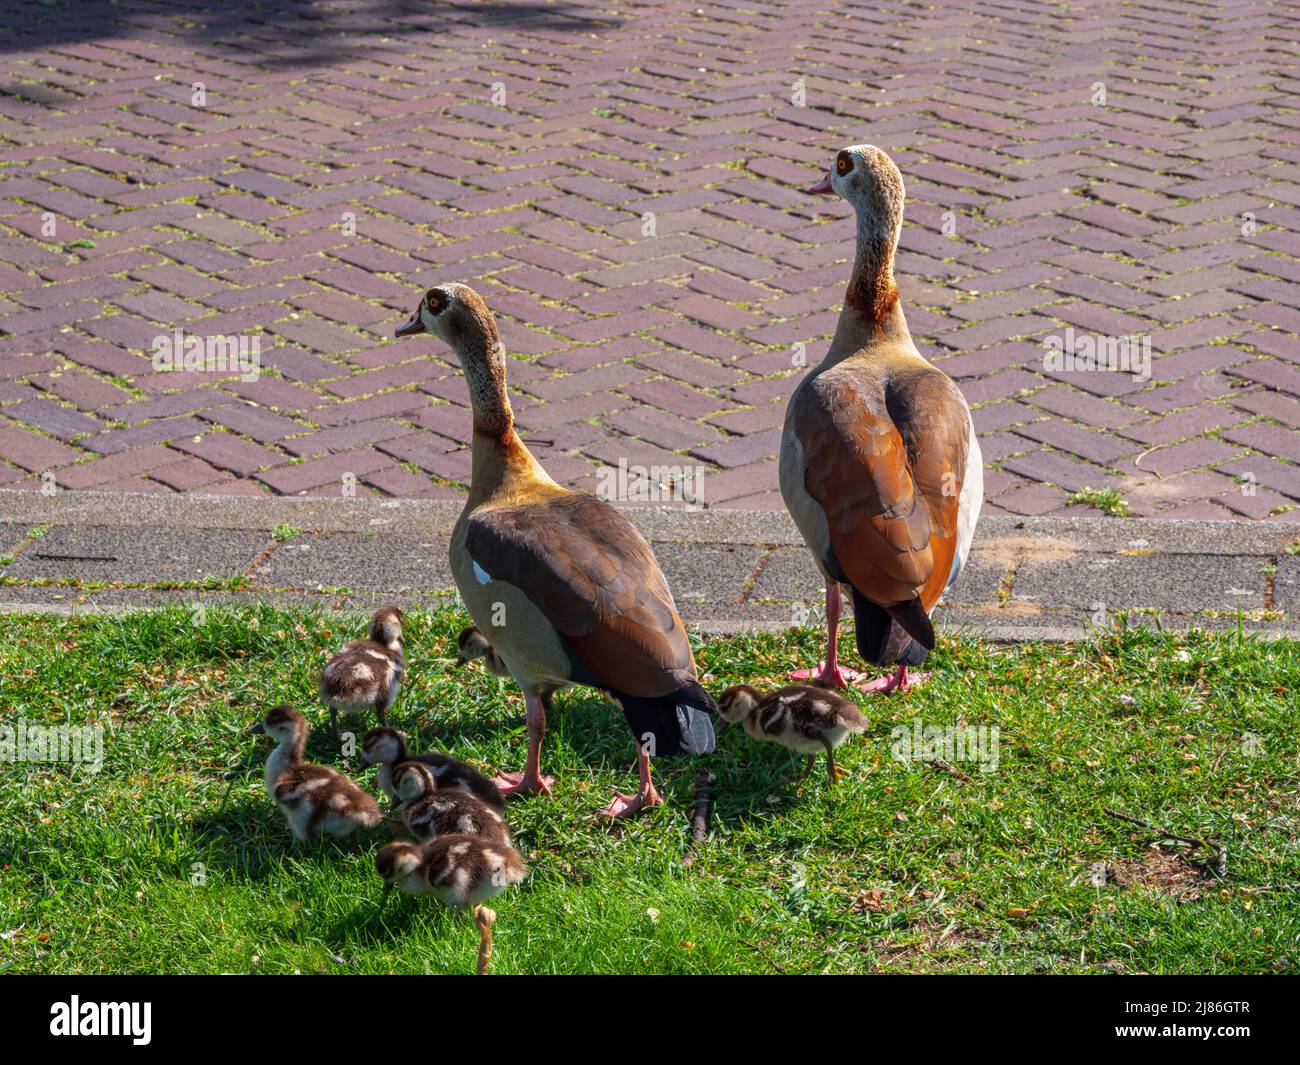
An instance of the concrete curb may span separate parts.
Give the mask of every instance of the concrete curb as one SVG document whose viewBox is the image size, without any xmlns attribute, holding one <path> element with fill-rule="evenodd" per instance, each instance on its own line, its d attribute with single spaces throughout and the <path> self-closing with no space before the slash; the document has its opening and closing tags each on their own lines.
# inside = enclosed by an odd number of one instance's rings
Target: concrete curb
<svg viewBox="0 0 1300 1065">
<path fill-rule="evenodd" d="M 0 554 L 14 556 L 0 571 L 0 611 L 115 612 L 186 602 L 249 602 L 364 610 L 384 599 L 414 605 L 445 602 L 456 595 L 446 564 L 446 543 L 462 504 L 456 501 L 346 499 L 63 492 L 53 495 L 0 490 Z M 1266 637 L 1300 636 L 1300 556 L 1289 553 L 1300 543 L 1300 524 L 1098 518 L 1023 518 L 990 515 L 981 522 L 971 559 L 944 603 L 941 627 L 994 640 L 1077 640 L 1121 611 L 1134 612 L 1133 623 L 1244 629 Z M 655 547 L 685 618 L 693 627 L 708 632 L 777 631 L 818 615 L 822 584 L 793 524 L 785 512 L 628 506 L 623 509 Z M 281 525 L 304 531 L 284 543 L 270 534 Z M 40 538 L 28 535 L 35 526 L 48 530 Z"/>
</svg>

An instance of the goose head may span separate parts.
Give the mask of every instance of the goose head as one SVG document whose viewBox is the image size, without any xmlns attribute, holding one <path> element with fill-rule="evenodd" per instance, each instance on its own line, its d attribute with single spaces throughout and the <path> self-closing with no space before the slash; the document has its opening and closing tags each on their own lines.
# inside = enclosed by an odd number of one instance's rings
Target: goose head
<svg viewBox="0 0 1300 1065">
<path fill-rule="evenodd" d="M 420 863 L 420 851 L 417 845 L 408 841 L 396 841 L 384 846 L 376 855 L 375 864 L 376 870 L 388 888 L 407 877 L 417 869 Z"/>
<path fill-rule="evenodd" d="M 391 765 L 405 759 L 405 745 L 400 735 L 393 729 L 386 727 L 378 727 L 368 731 L 363 738 L 361 748 L 363 760 L 368 764 L 380 764 Z"/>
<path fill-rule="evenodd" d="M 309 730 L 306 720 L 296 709 L 286 705 L 276 707 L 267 713 L 262 721 L 247 731 L 252 734 L 265 735 L 283 745 L 297 745 L 300 740 L 304 740 Z"/>
<path fill-rule="evenodd" d="M 891 234 L 901 225 L 905 192 L 901 173 L 887 153 L 872 145 L 856 145 L 844 148 L 836 156 L 835 164 L 823 179 L 806 191 L 811 194 L 839 195 L 854 207 L 860 218 L 873 221 L 877 230 Z"/>
<path fill-rule="evenodd" d="M 399 801 L 406 803 L 437 791 L 436 781 L 428 767 L 422 763 L 414 761 L 406 761 L 395 766 L 392 772 L 393 786 Z"/>
<path fill-rule="evenodd" d="M 397 650 L 401 647 L 403 631 L 404 615 L 397 606 L 385 606 L 374 613 L 370 625 L 369 633 L 370 639 L 387 647 L 391 650 Z"/>
</svg>

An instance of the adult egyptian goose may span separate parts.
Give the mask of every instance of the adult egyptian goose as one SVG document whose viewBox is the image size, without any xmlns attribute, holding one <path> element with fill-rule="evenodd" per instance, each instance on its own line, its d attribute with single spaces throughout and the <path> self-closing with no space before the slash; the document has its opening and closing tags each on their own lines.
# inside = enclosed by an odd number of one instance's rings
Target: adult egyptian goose
<svg viewBox="0 0 1300 1065">
<path fill-rule="evenodd" d="M 351 641 L 331 658 L 322 671 L 319 682 L 320 696 L 329 709 L 332 734 L 337 741 L 339 737 L 337 722 L 339 712 L 354 712 L 373 709 L 382 725 L 387 725 L 387 711 L 396 701 L 400 692 L 405 670 L 403 650 L 403 614 L 397 606 L 387 606 L 375 611 L 370 624 L 368 639 Z"/>
<path fill-rule="evenodd" d="M 602 813 L 621 817 L 661 801 L 650 776 L 650 756 L 710 752 L 715 741 L 710 715 L 717 706 L 698 681 L 691 647 L 663 575 L 648 544 L 614 506 L 592 495 L 566 490 L 552 480 L 516 434 L 506 388 L 506 358 L 493 317 L 479 295 L 462 283 L 431 288 L 397 336 L 430 333 L 446 341 L 457 355 L 467 379 L 473 414 L 472 487 L 451 539 L 450 563 L 458 588 L 476 626 L 525 693 L 529 753 L 523 774 L 501 774 L 498 781 L 507 793 L 529 794 L 550 789 L 540 769 L 540 753 L 551 692 L 578 683 L 603 690 L 621 707 L 637 741 L 639 785 L 635 795 L 616 795 Z"/>
<path fill-rule="evenodd" d="M 841 688 L 847 679 L 870 691 L 904 691 L 926 677 L 907 670 L 922 663 L 936 642 L 930 615 L 945 588 L 954 580 L 968 553 L 982 500 L 982 457 L 966 402 L 952 379 L 921 357 L 910 335 L 894 281 L 893 264 L 902 224 L 904 189 L 901 174 L 886 152 L 863 144 L 839 151 L 832 173 L 807 191 L 814 194 L 839 194 L 855 208 L 857 228 L 856 255 L 843 309 L 827 355 L 798 385 L 788 404 L 780 455 L 780 486 L 787 506 L 825 579 L 828 650 L 817 671 L 794 671 L 790 677 Z M 841 607 L 840 583 L 851 586 L 858 652 L 869 662 L 898 668 L 894 674 L 863 683 L 861 674 L 838 669 L 835 643 Z"/>
<path fill-rule="evenodd" d="M 264 776 L 266 792 L 278 804 L 296 838 L 312 840 L 322 832 L 337 836 L 346 836 L 363 827 L 375 827 L 383 817 L 374 799 L 345 775 L 332 768 L 305 762 L 303 758 L 309 727 L 303 715 L 290 706 L 279 706 L 267 713 L 262 721 L 250 729 L 250 733 L 263 734 L 277 741 L 278 746 L 267 759 Z"/>
<path fill-rule="evenodd" d="M 790 685 L 764 696 L 753 686 L 737 685 L 726 689 L 718 700 L 720 715 L 728 725 L 741 722 L 747 734 L 757 741 L 775 743 L 806 756 L 806 767 L 799 779 L 807 777 L 812 771 L 816 756 L 825 751 L 829 781 L 833 785 L 844 772 L 834 761 L 834 749 L 851 735 L 865 732 L 868 723 L 855 704 L 837 692 L 806 685 Z"/>
</svg>

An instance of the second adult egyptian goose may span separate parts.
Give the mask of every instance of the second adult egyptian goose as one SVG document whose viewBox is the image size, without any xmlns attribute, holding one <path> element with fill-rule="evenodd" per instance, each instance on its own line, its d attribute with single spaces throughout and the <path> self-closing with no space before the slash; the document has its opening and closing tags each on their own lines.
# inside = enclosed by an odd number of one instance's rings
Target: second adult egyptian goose
<svg viewBox="0 0 1300 1065">
<path fill-rule="evenodd" d="M 648 544 L 616 507 L 589 494 L 570 491 L 553 482 L 516 433 L 506 389 L 506 358 L 493 317 L 479 295 L 463 284 L 450 284 L 430 289 L 398 336 L 429 332 L 449 343 L 467 378 L 473 414 L 472 487 L 451 539 L 450 563 L 458 588 L 475 624 L 524 692 L 529 744 L 524 773 L 498 776 L 503 791 L 526 794 L 550 790 L 540 768 L 540 753 L 551 692 L 574 683 L 599 688 L 620 705 L 637 741 L 639 785 L 635 795 L 617 795 L 602 812 L 615 818 L 661 802 L 650 775 L 650 756 L 710 752 L 716 743 L 710 717 L 717 705 L 699 684 L 690 644 L 664 577 Z"/>
<path fill-rule="evenodd" d="M 869 144 L 840 150 L 831 173 L 807 191 L 814 194 L 839 194 L 855 209 L 857 229 L 856 255 L 844 305 L 826 358 L 803 378 L 788 404 L 780 455 L 780 486 L 787 506 L 825 578 L 829 649 L 817 671 L 795 671 L 791 677 L 842 688 L 848 679 L 870 690 L 897 692 L 924 679 L 924 674 L 909 676 L 908 667 L 921 665 L 936 641 L 929 615 L 967 557 L 982 500 L 982 457 L 966 402 L 952 379 L 925 359 L 914 345 L 900 304 L 892 267 L 902 226 L 904 187 L 900 171 L 885 152 Z M 836 649 L 841 583 L 851 587 L 858 650 L 867 662 L 898 668 L 894 674 L 863 683 L 860 674 L 838 669 Z"/>
</svg>

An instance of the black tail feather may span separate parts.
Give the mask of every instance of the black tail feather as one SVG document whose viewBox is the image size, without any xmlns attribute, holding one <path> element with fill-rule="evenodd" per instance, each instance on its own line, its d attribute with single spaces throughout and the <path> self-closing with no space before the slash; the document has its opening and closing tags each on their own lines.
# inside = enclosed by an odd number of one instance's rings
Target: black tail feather
<svg viewBox="0 0 1300 1065">
<path fill-rule="evenodd" d="M 609 693 L 621 706 L 629 726 L 638 744 L 644 747 L 651 758 L 686 753 L 700 755 L 712 752 L 716 741 L 711 716 L 717 714 L 717 703 L 696 681 L 691 681 L 677 691 L 661 697 L 639 697 L 615 691 Z"/>
<path fill-rule="evenodd" d="M 919 600 L 915 598 L 893 606 L 889 606 L 884 608 L 891 618 L 896 622 L 927 651 L 935 649 L 936 638 L 932 623 Z"/>
<path fill-rule="evenodd" d="M 856 589 L 852 589 L 855 623 L 855 634 L 858 651 L 864 660 L 882 666 L 905 665 L 913 667 L 923 664 L 934 641 L 933 627 L 919 608 L 919 602 L 913 600 L 929 632 L 930 649 L 923 645 L 892 614 L 897 608 L 884 608 L 867 600 Z"/>
</svg>

